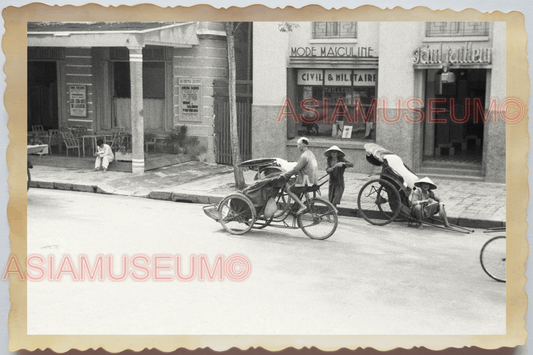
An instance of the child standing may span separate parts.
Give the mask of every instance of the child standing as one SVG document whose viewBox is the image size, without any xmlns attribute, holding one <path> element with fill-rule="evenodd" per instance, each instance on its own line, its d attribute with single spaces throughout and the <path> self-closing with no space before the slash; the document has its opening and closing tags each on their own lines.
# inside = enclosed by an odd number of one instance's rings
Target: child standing
<svg viewBox="0 0 533 355">
<path fill-rule="evenodd" d="M 110 146 L 104 143 L 102 139 L 97 139 L 97 152 L 93 155 L 96 156 L 95 167 L 94 171 L 98 171 L 102 166 L 104 174 L 106 172 L 109 165 L 113 160 L 114 156 L 112 150 Z"/>
<path fill-rule="evenodd" d="M 336 207 L 340 202 L 345 188 L 344 179 L 344 172 L 346 168 L 353 167 L 353 164 L 346 160 L 344 152 L 338 146 L 331 146 L 324 154 L 327 158 L 327 164 L 326 171 L 329 175 L 329 185 L 328 200 Z"/>
</svg>

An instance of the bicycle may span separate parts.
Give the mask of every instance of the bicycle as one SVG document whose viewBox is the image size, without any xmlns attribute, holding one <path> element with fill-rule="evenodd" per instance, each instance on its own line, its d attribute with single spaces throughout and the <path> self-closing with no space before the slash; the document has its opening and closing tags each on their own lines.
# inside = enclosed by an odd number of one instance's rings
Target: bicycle
<svg viewBox="0 0 533 355">
<path fill-rule="evenodd" d="M 285 189 L 287 179 L 276 173 L 260 180 L 240 193 L 234 193 L 227 196 L 217 205 L 204 206 L 204 213 L 221 224 L 225 230 L 232 234 L 244 234 L 253 228 L 260 229 L 270 226 L 280 228 L 301 229 L 309 237 L 313 239 L 322 240 L 329 238 L 336 231 L 338 224 L 337 210 L 330 202 L 316 196 L 321 186 L 316 185 L 305 190 L 299 197 L 307 208 L 303 213 L 298 214 L 299 205 L 295 202 L 290 203 Z M 270 207 L 274 203 L 275 211 L 270 211 L 267 207 L 271 198 Z"/>
<path fill-rule="evenodd" d="M 497 236 L 488 240 L 483 246 L 480 252 L 480 259 L 481 267 L 489 277 L 499 282 L 506 282 L 506 236 Z M 500 232 L 505 232 L 506 228 L 504 227 L 499 227 L 486 230 L 485 233 Z"/>
</svg>

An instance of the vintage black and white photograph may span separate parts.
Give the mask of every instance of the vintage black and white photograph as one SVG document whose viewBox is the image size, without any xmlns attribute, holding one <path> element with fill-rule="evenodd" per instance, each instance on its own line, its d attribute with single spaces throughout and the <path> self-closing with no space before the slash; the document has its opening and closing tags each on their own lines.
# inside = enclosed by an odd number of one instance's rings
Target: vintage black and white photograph
<svg viewBox="0 0 533 355">
<path fill-rule="evenodd" d="M 28 240 L 28 278 L 39 282 L 28 282 L 28 334 L 183 334 L 422 335 L 505 334 L 506 328 L 506 134 L 506 26 L 501 22 L 33 22 L 27 24 Z"/>
<path fill-rule="evenodd" d="M 142 349 L 140 336 L 186 336 L 181 347 L 225 350 L 232 346 L 262 346 L 269 350 L 292 346 L 315 346 L 323 350 L 380 344 L 377 336 L 389 337 L 384 347 L 434 346 L 445 337 L 456 347 L 480 345 L 479 341 L 496 336 L 503 341 L 490 346 L 516 346 L 526 330 L 509 322 L 518 318 L 508 304 L 523 301 L 515 292 L 522 255 L 508 252 L 507 228 L 515 251 L 526 233 L 515 227 L 524 221 L 508 198 L 521 183 L 523 166 L 514 165 L 516 175 L 509 175 L 511 161 L 519 161 L 514 147 L 520 137 L 510 129 L 527 119 L 527 105 L 509 89 L 509 31 L 517 30 L 504 21 L 487 21 L 475 16 L 404 17 L 399 21 L 343 16 L 290 21 L 272 20 L 227 21 L 223 15 L 218 21 L 138 21 L 135 15 L 125 19 L 94 21 L 94 14 L 83 21 L 77 15 L 52 21 L 29 15 L 26 26 L 25 69 L 26 110 L 17 123 L 27 138 L 27 193 L 26 255 L 11 254 L 5 273 L 12 281 L 24 273 L 24 314 L 14 311 L 9 322 L 23 318 L 24 332 L 11 341 L 10 349 L 23 349 L 27 345 L 66 351 L 63 344 L 89 344 L 92 335 L 105 350 L 120 351 L 100 335 L 133 340 L 124 348 Z M 165 350 L 177 343 L 160 347 L 150 340 L 145 344 Z"/>
</svg>

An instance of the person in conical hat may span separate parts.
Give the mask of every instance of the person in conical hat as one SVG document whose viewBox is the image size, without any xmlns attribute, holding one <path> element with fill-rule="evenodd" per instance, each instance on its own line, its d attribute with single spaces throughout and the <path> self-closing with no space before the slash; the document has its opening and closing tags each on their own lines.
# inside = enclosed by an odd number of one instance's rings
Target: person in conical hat
<svg viewBox="0 0 533 355">
<path fill-rule="evenodd" d="M 354 167 L 352 163 L 345 159 L 345 154 L 338 146 L 334 145 L 325 151 L 324 155 L 327 157 L 327 162 L 326 171 L 329 175 L 329 183 L 328 200 L 336 207 L 340 202 L 345 188 L 344 177 L 344 172 L 347 167 Z"/>
<path fill-rule="evenodd" d="M 437 187 L 429 177 L 424 177 L 424 178 L 417 180 L 414 185 L 418 187 L 421 187 L 422 184 L 425 183 L 429 184 L 429 188 L 430 190 L 437 189 Z"/>
<path fill-rule="evenodd" d="M 418 228 L 422 230 L 422 221 L 438 213 L 442 219 L 446 227 L 450 227 L 447 217 L 443 201 L 436 196 L 432 190 L 438 189 L 437 187 L 429 177 L 425 177 L 415 182 L 416 189 L 413 192 L 411 198 L 411 205 L 412 213 L 419 222 Z"/>
</svg>

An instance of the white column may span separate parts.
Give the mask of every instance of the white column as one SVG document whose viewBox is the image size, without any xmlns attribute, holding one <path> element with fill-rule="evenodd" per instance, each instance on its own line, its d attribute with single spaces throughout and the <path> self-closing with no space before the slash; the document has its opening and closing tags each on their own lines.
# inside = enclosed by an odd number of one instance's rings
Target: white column
<svg viewBox="0 0 533 355">
<path fill-rule="evenodd" d="M 142 47 L 129 47 L 131 98 L 131 116 L 132 138 L 132 174 L 144 174 L 144 130 L 143 107 L 143 90 L 142 67 L 143 62 L 142 51 Z"/>
</svg>

